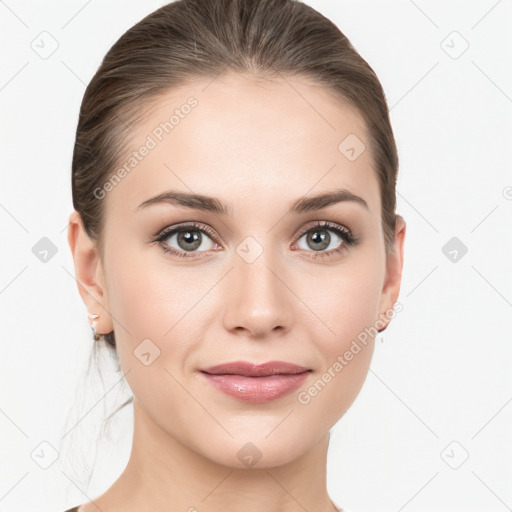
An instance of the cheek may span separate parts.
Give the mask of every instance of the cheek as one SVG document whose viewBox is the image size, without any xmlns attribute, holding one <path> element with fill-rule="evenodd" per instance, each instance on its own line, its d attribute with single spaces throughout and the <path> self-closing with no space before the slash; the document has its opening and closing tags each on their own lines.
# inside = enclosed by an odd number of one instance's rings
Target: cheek
<svg viewBox="0 0 512 512">
<path fill-rule="evenodd" d="M 375 322 L 378 318 L 378 311 L 382 286 L 383 270 L 379 262 L 361 252 L 358 260 L 337 269 L 331 268 L 326 275 L 317 274 L 314 287 L 302 287 L 303 299 L 320 318 L 315 320 L 316 337 L 313 332 L 310 339 L 315 340 L 317 350 L 321 356 L 323 367 L 319 368 L 311 385 L 298 396 L 298 402 L 309 411 L 312 417 L 321 417 L 329 424 L 334 424 L 355 400 L 367 376 L 374 349 Z"/>
<path fill-rule="evenodd" d="M 108 287 L 109 293 L 109 305 L 112 314 L 116 336 L 122 339 L 132 338 L 134 343 L 139 338 L 151 337 L 161 333 L 164 324 L 169 321 L 159 306 L 165 298 L 162 295 L 165 285 L 162 278 L 134 258 L 127 257 L 110 267 Z M 167 289 L 172 284 L 168 282 Z"/>
<path fill-rule="evenodd" d="M 162 417 L 172 417 L 172 404 L 181 403 L 191 411 L 194 405 L 186 401 L 189 399 L 173 377 L 180 379 L 182 363 L 187 360 L 187 356 L 196 344 L 197 335 L 190 329 L 184 332 L 184 327 L 191 327 L 186 313 L 198 299 L 197 292 L 193 293 L 194 288 L 180 271 L 171 272 L 167 269 L 148 264 L 142 253 L 138 256 L 127 251 L 130 256 L 122 258 L 112 250 L 108 275 L 109 305 L 112 316 L 120 365 L 135 398 L 151 411 L 160 410 Z"/>
<path fill-rule="evenodd" d="M 135 343 L 138 339 L 149 338 L 162 339 L 164 334 L 185 314 L 185 305 L 190 303 L 194 295 L 194 279 L 181 269 L 172 269 L 163 257 L 154 258 L 160 248 L 148 245 L 141 249 L 140 245 L 123 242 L 119 235 L 119 243 L 113 244 L 108 248 L 108 258 L 106 266 L 109 306 L 112 314 L 116 336 L 119 330 L 121 338 L 131 337 Z"/>
<path fill-rule="evenodd" d="M 366 332 L 375 325 L 378 315 L 383 279 L 383 267 L 380 262 L 366 255 L 369 251 L 361 251 L 356 258 L 352 258 L 347 264 L 339 267 L 323 268 L 321 272 L 317 272 L 314 283 L 309 280 L 302 282 L 300 293 L 306 303 L 315 314 L 311 316 L 322 333 L 312 337 L 322 343 L 321 350 L 330 361 L 340 353 L 344 352 L 359 335 Z"/>
<path fill-rule="evenodd" d="M 150 258 L 146 250 L 137 252 L 137 247 L 124 251 L 120 245 L 111 249 L 108 270 L 109 305 L 113 320 L 120 361 L 123 371 L 140 366 L 140 360 L 135 358 L 146 342 L 150 353 L 153 349 L 158 356 L 150 366 L 157 368 L 168 368 L 170 372 L 181 371 L 189 353 L 194 351 L 201 338 L 201 319 L 211 314 L 208 300 L 201 300 L 215 282 L 208 272 L 200 272 L 196 269 L 172 267 L 164 258 Z M 155 253 L 158 248 L 152 248 L 147 250 Z M 129 257 L 121 257 L 126 253 Z M 150 340 L 154 345 L 144 340 Z"/>
<path fill-rule="evenodd" d="M 367 377 L 375 346 L 373 337 L 365 335 L 365 339 L 361 342 L 357 337 L 361 332 L 355 320 L 351 319 L 354 325 L 340 324 L 335 325 L 339 334 L 336 338 L 329 339 L 324 337 L 322 346 L 317 348 L 322 352 L 323 366 L 317 370 L 308 384 L 299 391 L 296 398 L 303 415 L 324 428 L 329 429 L 343 416 L 353 403 L 360 392 Z"/>
</svg>

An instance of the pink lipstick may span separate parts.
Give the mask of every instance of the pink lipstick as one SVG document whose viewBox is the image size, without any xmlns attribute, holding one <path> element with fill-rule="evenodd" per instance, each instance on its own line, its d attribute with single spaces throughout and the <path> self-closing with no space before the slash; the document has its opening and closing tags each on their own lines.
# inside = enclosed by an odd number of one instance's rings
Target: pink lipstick
<svg viewBox="0 0 512 512">
<path fill-rule="evenodd" d="M 236 361 L 201 369 L 201 372 L 211 384 L 224 393 L 240 400 L 256 403 L 266 402 L 280 398 L 290 393 L 299 387 L 306 380 L 312 369 L 281 361 L 272 361 L 258 365 L 242 361 Z"/>
</svg>

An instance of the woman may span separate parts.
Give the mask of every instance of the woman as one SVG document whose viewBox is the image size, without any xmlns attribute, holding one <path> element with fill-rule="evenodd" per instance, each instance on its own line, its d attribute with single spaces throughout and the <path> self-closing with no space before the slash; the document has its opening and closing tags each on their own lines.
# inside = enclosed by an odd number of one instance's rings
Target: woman
<svg viewBox="0 0 512 512">
<path fill-rule="evenodd" d="M 405 222 L 394 210 L 398 158 L 384 93 L 374 72 L 334 24 L 306 4 L 292 0 L 180 0 L 159 8 L 125 33 L 111 48 L 85 92 L 80 112 L 72 165 L 73 210 L 68 233 L 80 295 L 87 307 L 95 340 L 114 352 L 133 394 L 134 431 L 131 455 L 125 470 L 104 494 L 71 510 L 86 512 L 264 510 L 270 512 L 342 510 L 332 502 L 326 488 L 326 464 L 330 430 L 350 407 L 364 383 L 373 354 L 375 334 L 385 329 L 392 318 L 401 283 Z"/>
</svg>

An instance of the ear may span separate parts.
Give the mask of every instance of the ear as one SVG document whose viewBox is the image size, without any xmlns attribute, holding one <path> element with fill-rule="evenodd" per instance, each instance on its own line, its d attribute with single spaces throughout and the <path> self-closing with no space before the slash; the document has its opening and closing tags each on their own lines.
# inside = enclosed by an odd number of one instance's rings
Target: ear
<svg viewBox="0 0 512 512">
<path fill-rule="evenodd" d="M 85 230 L 79 213 L 74 209 L 69 218 L 68 231 L 68 242 L 72 252 L 75 269 L 75 277 L 80 295 L 87 308 L 89 314 L 96 314 L 100 317 L 90 322 L 98 334 L 105 334 L 114 330 L 110 314 L 103 270 L 96 243 L 88 236 Z"/>
<path fill-rule="evenodd" d="M 392 318 L 393 307 L 398 299 L 401 283 L 404 258 L 404 243 L 406 231 L 406 224 L 404 219 L 400 215 L 396 215 L 395 232 L 393 247 L 388 256 L 386 264 L 386 275 L 381 295 L 381 299 L 379 308 L 380 314 L 377 324 L 380 332 L 386 329 Z"/>
</svg>

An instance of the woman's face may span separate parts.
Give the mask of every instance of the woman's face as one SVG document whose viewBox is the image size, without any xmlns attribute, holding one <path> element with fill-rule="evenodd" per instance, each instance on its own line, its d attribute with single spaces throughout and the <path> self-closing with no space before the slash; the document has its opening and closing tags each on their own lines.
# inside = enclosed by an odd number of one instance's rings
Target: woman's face
<svg viewBox="0 0 512 512">
<path fill-rule="evenodd" d="M 114 328 L 121 367 L 132 390 L 140 414 L 175 441 L 213 461 L 232 467 L 251 466 L 268 467 L 287 463 L 310 450 L 351 406 L 366 377 L 374 348 L 374 328 L 388 323 L 399 292 L 404 229 L 396 236 L 397 253 L 386 260 L 382 230 L 380 193 L 365 126 L 355 109 L 335 99 L 325 88 L 297 78 L 259 83 L 237 74 L 183 86 L 160 98 L 136 129 L 118 169 L 127 164 L 116 180 L 97 194 L 105 202 L 104 253 L 98 264 L 96 303 L 87 298 L 89 312 L 101 312 L 98 331 L 105 334 Z M 244 369 L 230 368 L 239 375 L 208 377 L 203 370 L 216 365 L 244 361 L 257 365 L 278 361 L 295 364 L 310 371 L 292 377 L 286 369 L 275 370 L 282 375 L 260 377 L 240 376 Z M 344 190 L 361 199 L 341 195 L 335 200 L 313 200 L 319 195 L 340 193 Z M 158 243 L 159 232 L 180 225 L 181 231 L 164 234 Z M 150 201 L 161 194 L 179 194 L 160 201 Z M 345 232 L 358 241 L 351 244 Z"/>
</svg>

